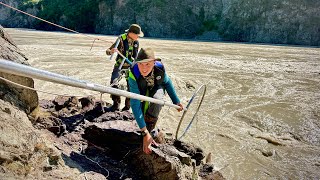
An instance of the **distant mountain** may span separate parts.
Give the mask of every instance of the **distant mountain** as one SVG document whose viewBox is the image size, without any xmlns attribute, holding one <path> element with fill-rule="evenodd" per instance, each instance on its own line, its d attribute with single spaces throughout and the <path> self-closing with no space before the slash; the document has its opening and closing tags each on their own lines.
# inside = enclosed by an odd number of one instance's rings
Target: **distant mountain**
<svg viewBox="0 0 320 180">
<path fill-rule="evenodd" d="M 108 34 L 118 34 L 123 33 L 131 23 L 137 23 L 141 25 L 145 35 L 149 37 L 172 38 L 193 39 L 208 40 L 213 41 L 218 40 L 244 42 L 249 42 L 304 45 L 320 46 L 320 0 L 314 0 L 204 0 L 200 1 L 188 0 L 177 0 L 173 1 L 167 0 L 80 0 L 76 1 L 72 0 L 4 0 L 3 2 L 53 22 L 81 32 Z M 60 29 L 4 7 L 0 4 L 0 24 L 6 27 L 20 27 L 33 28 L 45 30 L 60 30 Z"/>
</svg>

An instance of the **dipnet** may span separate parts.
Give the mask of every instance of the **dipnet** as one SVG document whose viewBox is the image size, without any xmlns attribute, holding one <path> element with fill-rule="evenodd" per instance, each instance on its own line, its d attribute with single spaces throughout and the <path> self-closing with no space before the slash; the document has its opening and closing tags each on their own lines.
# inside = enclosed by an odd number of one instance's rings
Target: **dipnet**
<svg viewBox="0 0 320 180">
<path fill-rule="evenodd" d="M 197 89 L 190 99 L 186 107 L 187 110 L 184 111 L 179 122 L 176 132 L 176 139 L 179 140 L 187 134 L 191 128 L 195 126 L 194 123 L 196 121 L 198 112 L 199 112 L 201 106 L 205 96 L 206 92 L 206 85 L 202 85 L 201 87 Z"/>
</svg>

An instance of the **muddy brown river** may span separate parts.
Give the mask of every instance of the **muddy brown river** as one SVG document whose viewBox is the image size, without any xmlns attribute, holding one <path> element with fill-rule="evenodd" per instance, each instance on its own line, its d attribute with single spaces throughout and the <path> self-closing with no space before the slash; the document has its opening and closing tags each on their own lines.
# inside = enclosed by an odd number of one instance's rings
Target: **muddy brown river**
<svg viewBox="0 0 320 180">
<path fill-rule="evenodd" d="M 195 90 L 203 84 L 207 84 L 207 93 L 196 119 L 182 139 L 199 145 L 208 153 L 212 153 L 212 161 L 227 179 L 320 179 L 320 48 L 292 46 L 215 42 L 203 42 L 140 38 L 140 47 L 151 47 L 155 49 L 157 57 L 161 58 L 182 102 L 185 106 Z M 105 50 L 117 38 L 113 36 L 93 35 L 89 37 L 80 34 L 36 31 L 23 29 L 6 29 L 21 50 L 29 58 L 29 62 L 33 67 L 108 86 L 113 64 L 105 54 Z M 101 96 L 96 92 L 75 88 L 43 81 L 35 80 L 35 88 L 51 93 L 84 96 L 90 95 Z M 160 127 L 174 136 L 181 115 L 175 109 L 164 107 L 161 113 Z M 55 95 L 38 92 L 40 99 L 52 99 Z M 111 103 L 110 95 L 104 94 L 102 99 Z M 99 38 L 105 41 L 95 41 L 91 51 L 90 48 L 94 38 Z"/>
</svg>

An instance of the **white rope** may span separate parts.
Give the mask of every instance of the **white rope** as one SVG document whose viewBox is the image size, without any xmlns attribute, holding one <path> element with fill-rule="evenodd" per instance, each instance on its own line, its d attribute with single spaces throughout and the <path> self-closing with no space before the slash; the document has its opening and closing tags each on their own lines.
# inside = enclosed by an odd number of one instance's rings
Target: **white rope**
<svg viewBox="0 0 320 180">
<path fill-rule="evenodd" d="M 75 95 L 61 94 L 53 93 L 45 91 L 44 91 L 37 89 L 22 85 L 9 80 L 2 77 L 0 77 L 0 79 L 6 82 L 10 83 L 19 87 L 20 87 L 31 90 L 44 93 L 58 96 L 71 97 L 83 97 L 85 96 Z M 101 98 L 102 98 L 102 94 L 104 93 L 99 93 L 91 95 L 94 96 L 100 94 L 101 94 Z"/>
<path fill-rule="evenodd" d="M 84 155 L 80 153 L 77 154 L 79 155 L 94 163 L 97 165 L 106 172 L 107 172 L 107 174 L 106 178 L 108 178 L 110 173 L 109 172 L 106 168 L 102 167 L 99 163 L 91 159 L 85 155 Z"/>
<path fill-rule="evenodd" d="M 4 6 L 19 12 L 34 18 L 44 22 L 52 25 L 63 29 L 74 33 L 94 39 L 93 44 L 95 41 L 96 40 L 98 40 L 110 43 L 110 41 L 108 41 L 98 38 L 94 37 L 90 35 L 87 35 L 71 29 L 65 27 L 51 22 L 44 19 L 40 18 L 36 16 L 23 11 L 13 7 L 9 5 L 2 2 L 0 2 L 0 4 Z M 92 49 L 93 43 L 91 47 L 90 51 Z"/>
</svg>

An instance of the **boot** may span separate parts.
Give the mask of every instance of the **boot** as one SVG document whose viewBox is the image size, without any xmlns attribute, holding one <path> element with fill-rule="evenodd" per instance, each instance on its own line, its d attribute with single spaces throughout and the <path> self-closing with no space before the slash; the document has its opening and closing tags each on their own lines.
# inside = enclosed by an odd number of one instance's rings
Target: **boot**
<svg viewBox="0 0 320 180">
<path fill-rule="evenodd" d="M 155 128 L 158 118 L 152 117 L 151 116 L 146 114 L 144 117 L 146 125 L 147 130 L 150 132 Z"/>
<path fill-rule="evenodd" d="M 119 111 L 119 107 L 121 102 L 120 96 L 112 95 L 111 94 L 112 101 L 113 99 L 113 104 L 112 106 L 107 108 L 106 111 L 106 112 L 110 112 Z"/>
<path fill-rule="evenodd" d="M 146 114 L 144 117 L 146 124 L 146 126 L 148 130 L 152 136 L 155 141 L 160 144 L 166 143 L 165 142 L 165 140 L 163 132 L 158 128 L 156 128 L 156 125 L 158 118 L 152 117 L 151 116 Z"/>
<path fill-rule="evenodd" d="M 130 105 L 130 98 L 126 98 L 125 101 L 125 105 L 122 109 L 122 111 L 128 111 L 129 110 L 131 106 Z"/>
<path fill-rule="evenodd" d="M 156 143 L 160 144 L 164 144 L 166 142 L 164 137 L 164 133 L 159 129 L 157 129 L 158 131 L 157 135 L 154 137 L 152 138 L 154 139 Z"/>
</svg>

